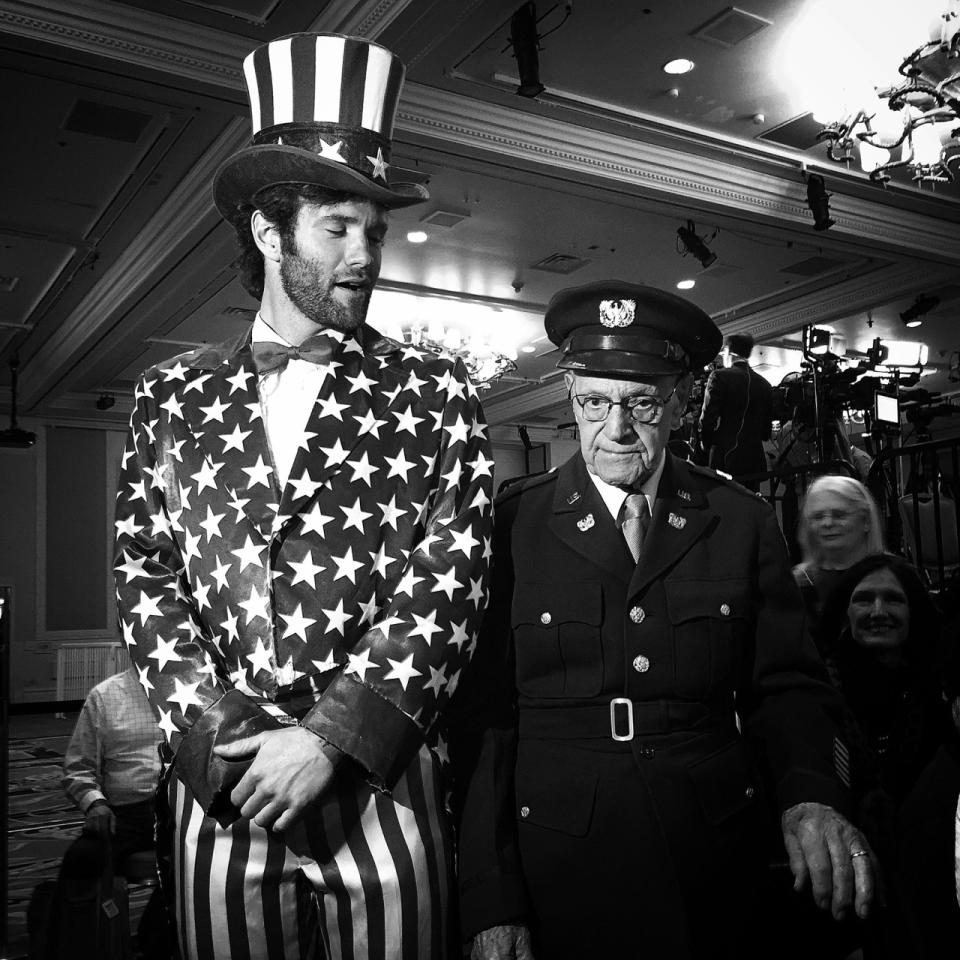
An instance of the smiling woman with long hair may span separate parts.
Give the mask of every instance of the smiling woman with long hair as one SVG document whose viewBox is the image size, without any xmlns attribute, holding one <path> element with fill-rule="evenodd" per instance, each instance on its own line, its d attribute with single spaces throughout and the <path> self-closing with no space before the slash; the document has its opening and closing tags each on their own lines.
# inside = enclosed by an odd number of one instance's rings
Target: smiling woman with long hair
<svg viewBox="0 0 960 960">
<path fill-rule="evenodd" d="M 906 560 L 888 553 L 865 556 L 845 571 L 824 606 L 821 630 L 828 671 L 844 699 L 843 739 L 850 752 L 845 764 L 856 809 L 854 820 L 866 835 L 881 865 L 886 884 L 887 909 L 865 927 L 865 958 L 935 957 L 935 946 L 948 931 L 954 944 L 960 932 L 960 913 L 953 898 L 953 820 L 960 780 L 957 739 L 941 688 L 938 614 L 916 571 Z"/>
</svg>

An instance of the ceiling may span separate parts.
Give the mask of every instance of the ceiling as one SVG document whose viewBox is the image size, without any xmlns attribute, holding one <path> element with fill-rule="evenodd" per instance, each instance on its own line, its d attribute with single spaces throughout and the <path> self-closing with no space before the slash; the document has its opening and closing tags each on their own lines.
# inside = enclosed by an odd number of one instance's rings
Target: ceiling
<svg viewBox="0 0 960 960">
<path fill-rule="evenodd" d="M 485 393 L 486 414 L 501 436 L 515 438 L 519 423 L 548 432 L 569 417 L 541 319 L 547 300 L 562 287 L 619 276 L 669 288 L 684 278 L 697 280 L 689 295 L 728 332 L 750 331 L 764 347 L 758 361 L 772 376 L 786 362 L 804 324 L 826 324 L 846 337 L 850 349 L 865 349 L 875 337 L 905 338 L 899 315 L 923 293 L 941 301 L 910 338 L 923 338 L 931 350 L 922 387 L 950 392 L 948 369 L 960 346 L 960 200 L 955 190 L 921 191 L 904 179 L 881 189 L 860 173 L 829 162 L 815 140 L 817 128 L 780 72 L 780 43 L 805 0 L 751 0 L 744 9 L 702 0 L 602 0 L 540 4 L 540 77 L 547 90 L 535 100 L 516 96 L 517 64 L 507 39 L 516 0 L 220 0 L 0 0 L 0 81 L 5 94 L 4 174 L 0 185 L 0 400 L 9 395 L 9 359 L 19 355 L 19 414 L 57 420 L 125 422 L 136 376 L 144 367 L 197 345 L 240 333 L 256 308 L 231 271 L 232 237 L 213 209 L 208 188 L 217 165 L 250 137 L 240 62 L 255 45 L 290 32 L 312 30 L 366 34 L 396 51 L 409 66 L 395 130 L 393 177 L 427 183 L 431 201 L 395 213 L 370 321 L 385 326 L 411 310 L 469 331 L 478 324 L 521 351 L 518 370 Z M 834 227 L 816 232 L 806 201 L 805 170 L 825 175 Z M 678 252 L 676 230 L 691 220 L 719 258 L 709 269 Z M 681 55 L 696 61 L 696 69 L 680 78 L 663 74 L 662 63 Z M 414 227 L 429 235 L 422 245 L 404 239 Z M 821 70 L 825 53 L 811 51 L 811 70 Z M 111 409 L 97 409 L 102 393 L 116 398 Z"/>
</svg>

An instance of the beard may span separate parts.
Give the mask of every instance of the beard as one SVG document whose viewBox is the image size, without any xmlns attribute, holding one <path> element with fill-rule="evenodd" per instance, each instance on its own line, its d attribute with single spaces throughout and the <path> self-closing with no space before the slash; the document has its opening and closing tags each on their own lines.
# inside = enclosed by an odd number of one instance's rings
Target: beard
<svg viewBox="0 0 960 960">
<path fill-rule="evenodd" d="M 280 264 L 280 281 L 284 293 L 302 314 L 316 324 L 351 334 L 361 327 L 365 320 L 373 286 L 372 280 L 366 272 L 361 276 L 344 277 L 340 280 L 325 272 L 317 262 L 301 255 L 292 238 L 290 244 L 282 243 L 283 257 Z M 336 284 L 347 280 L 367 284 L 364 288 L 354 291 Z"/>
</svg>

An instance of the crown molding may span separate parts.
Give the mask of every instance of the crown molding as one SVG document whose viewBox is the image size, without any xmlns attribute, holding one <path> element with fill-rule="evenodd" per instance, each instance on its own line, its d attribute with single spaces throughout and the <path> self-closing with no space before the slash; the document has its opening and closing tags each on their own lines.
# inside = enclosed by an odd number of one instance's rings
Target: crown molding
<svg viewBox="0 0 960 960">
<path fill-rule="evenodd" d="M 186 80 L 242 92 L 245 88 L 241 68 L 242 60 L 257 44 L 251 39 L 107 0 L 0 0 L 0 32 L 174 75 Z M 333 0 L 313 22 L 310 30 L 349 33 L 373 38 L 380 35 L 403 11 L 412 0 Z"/>
<path fill-rule="evenodd" d="M 447 90 L 411 83 L 405 86 L 395 127 L 406 134 L 506 160 L 549 168 L 552 174 L 576 180 L 588 178 L 623 193 L 778 225 L 810 230 L 813 221 L 806 202 L 806 188 L 799 171 L 778 160 L 760 157 L 751 158 L 756 170 L 735 163 L 732 149 L 729 163 L 697 154 L 687 139 L 684 149 L 643 141 L 510 108 L 497 103 L 470 99 Z M 880 189 L 864 198 L 841 193 L 843 182 L 836 183 L 831 199 L 831 215 L 836 222 L 830 238 L 856 240 L 871 247 L 923 255 L 943 263 L 960 265 L 960 226 L 954 221 L 899 207 L 891 212 Z"/>
<path fill-rule="evenodd" d="M 22 399 L 24 409 L 29 410 L 42 400 L 49 391 L 62 385 L 61 379 L 79 354 L 97 341 L 133 303 L 144 296 L 156 284 L 158 270 L 206 223 L 212 226 L 219 219 L 214 209 L 210 193 L 210 183 L 219 164 L 244 145 L 248 138 L 248 121 L 235 118 L 229 123 L 221 134 L 144 226 L 135 239 L 67 318 L 53 338 L 24 365 Z"/>
</svg>

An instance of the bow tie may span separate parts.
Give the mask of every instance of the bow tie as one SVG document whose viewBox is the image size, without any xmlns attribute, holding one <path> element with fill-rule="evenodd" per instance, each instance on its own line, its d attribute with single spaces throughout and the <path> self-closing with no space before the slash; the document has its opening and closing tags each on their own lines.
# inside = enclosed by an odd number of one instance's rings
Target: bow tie
<svg viewBox="0 0 960 960">
<path fill-rule="evenodd" d="M 260 341 L 252 344 L 252 357 L 257 374 L 261 376 L 270 373 L 283 371 L 290 359 L 299 359 L 318 364 L 328 363 L 339 344 L 325 334 L 318 334 L 309 338 L 298 346 L 294 346 L 270 341 Z"/>
</svg>

